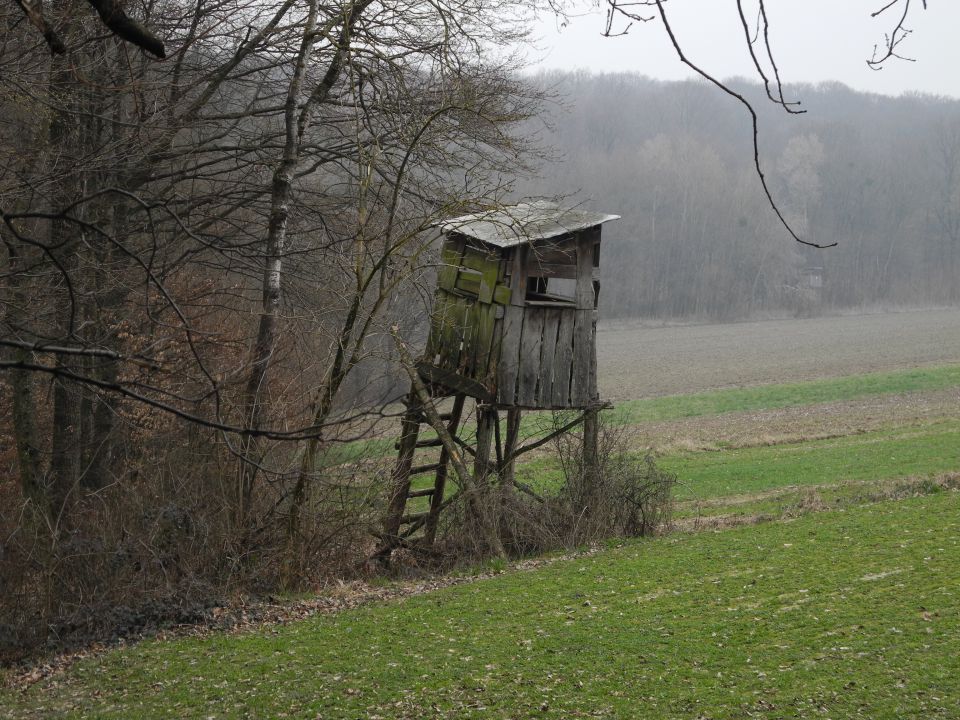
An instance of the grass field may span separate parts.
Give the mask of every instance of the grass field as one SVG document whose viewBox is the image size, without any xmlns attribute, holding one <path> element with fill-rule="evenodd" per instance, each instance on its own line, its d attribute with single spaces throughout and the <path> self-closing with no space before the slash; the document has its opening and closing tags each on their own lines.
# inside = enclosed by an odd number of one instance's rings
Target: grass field
<svg viewBox="0 0 960 720">
<path fill-rule="evenodd" d="M 960 311 L 936 311 L 895 316 L 649 330 L 643 337 L 608 329 L 600 360 L 614 366 L 601 384 L 628 374 L 631 360 L 682 366 L 683 385 L 666 371 L 656 387 L 635 373 L 607 422 L 630 433 L 633 452 L 653 448 L 660 466 L 678 475 L 675 515 L 680 528 L 708 528 L 620 546 L 413 597 L 241 634 L 149 642 L 88 659 L 37 684 L 0 690 L 0 717 L 527 718 L 960 718 L 960 460 Z M 555 459 L 544 449 L 518 469 L 518 477 L 548 493 L 562 481 Z M 389 458 L 394 439 L 382 437 L 367 445 L 349 444 L 331 465 L 366 457 Z M 823 358 L 822 345 L 847 340 L 834 356 Z M 756 344 L 757 363 L 748 363 L 748 341 Z"/>
<path fill-rule="evenodd" d="M 586 557 L 560 561 L 535 572 L 517 572 L 408 599 L 247 634 L 146 643 L 78 664 L 65 679 L 0 696 L 5 717 L 279 717 L 302 718 L 538 717 L 773 718 L 957 718 L 960 711 L 960 493 L 940 493 L 926 497 L 812 515 L 790 522 L 632 542 Z"/>
</svg>

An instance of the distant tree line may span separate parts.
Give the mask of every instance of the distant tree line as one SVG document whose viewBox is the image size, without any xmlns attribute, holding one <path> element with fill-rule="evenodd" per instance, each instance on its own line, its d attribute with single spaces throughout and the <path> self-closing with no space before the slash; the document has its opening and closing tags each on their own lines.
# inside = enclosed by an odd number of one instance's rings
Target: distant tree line
<svg viewBox="0 0 960 720">
<path fill-rule="evenodd" d="M 775 200 L 798 235 L 818 244 L 838 244 L 824 251 L 795 244 L 776 220 L 761 190 L 752 161 L 750 126 L 742 107 L 704 82 L 659 82 L 637 75 L 552 73 L 538 79 L 567 100 L 551 107 L 536 127 L 564 159 L 524 187 L 529 192 L 550 195 L 570 194 L 624 218 L 605 229 L 602 271 L 601 315 L 607 317 L 730 319 L 766 314 L 802 314 L 858 308 L 955 304 L 960 294 L 960 101 L 916 94 L 895 98 L 859 93 L 839 84 L 785 87 L 785 95 L 803 102 L 804 115 L 787 115 L 762 97 L 762 87 L 736 79 L 729 84 L 753 102 L 759 113 L 761 160 Z M 817 268 L 822 268 L 822 288 L 817 287 Z"/>
</svg>

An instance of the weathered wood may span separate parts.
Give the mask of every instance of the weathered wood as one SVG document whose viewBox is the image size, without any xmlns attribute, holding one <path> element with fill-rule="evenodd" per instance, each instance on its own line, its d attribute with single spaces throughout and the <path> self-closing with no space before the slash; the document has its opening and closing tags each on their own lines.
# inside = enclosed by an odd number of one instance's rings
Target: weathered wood
<svg viewBox="0 0 960 720">
<path fill-rule="evenodd" d="M 567 264 L 551 263 L 537 263 L 530 266 L 529 271 L 529 275 L 541 277 L 546 277 L 574 279 L 578 276 L 578 270 L 577 265 L 572 262 Z"/>
<path fill-rule="evenodd" d="M 537 381 L 539 376 L 544 314 L 543 310 L 536 308 L 527 308 L 524 314 L 520 351 L 520 364 L 516 404 L 522 407 L 535 407 Z"/>
<path fill-rule="evenodd" d="M 598 451 L 599 423 L 598 409 L 590 408 L 584 412 L 584 417 L 582 438 L 583 498 L 585 502 L 584 510 L 589 515 L 596 505 L 597 499 L 596 495 L 599 483 L 599 455 Z"/>
<path fill-rule="evenodd" d="M 457 393 L 462 393 L 480 399 L 485 402 L 494 402 L 495 396 L 481 384 L 476 381 L 443 368 L 440 368 L 425 362 L 418 362 L 416 368 L 422 377 L 430 383 L 444 386 Z"/>
<path fill-rule="evenodd" d="M 592 278 L 594 251 L 594 240 L 592 234 L 584 233 L 577 238 L 577 277 L 575 301 L 577 308 L 581 310 L 594 309 L 595 305 L 595 296 Z"/>
<path fill-rule="evenodd" d="M 496 411 L 490 406 L 477 405 L 476 452 L 474 459 L 474 481 L 481 487 L 487 484 L 491 469 L 490 458 L 497 417 Z"/>
<path fill-rule="evenodd" d="M 595 309 L 591 316 L 591 333 L 590 338 L 591 354 L 590 377 L 590 387 L 589 389 L 591 402 L 599 402 L 599 395 L 597 383 L 597 345 L 596 340 L 598 313 Z"/>
<path fill-rule="evenodd" d="M 426 464 L 420 465 L 411 468 L 410 473 L 412 475 L 425 474 L 423 473 L 435 472 L 439 467 L 439 463 L 430 463 Z M 442 444 L 443 443 L 438 443 L 437 447 Z"/>
<path fill-rule="evenodd" d="M 554 362 L 554 376 L 552 388 L 551 406 L 555 408 L 571 407 L 570 392 L 571 369 L 573 357 L 573 338 L 575 318 L 575 313 L 568 310 L 561 310 Z"/>
<path fill-rule="evenodd" d="M 498 262 L 494 261 L 490 261 L 489 266 L 482 272 L 479 299 L 481 303 L 491 304 L 494 300 L 494 294 L 500 278 L 500 267 Z"/>
<path fill-rule="evenodd" d="M 431 500 L 429 515 L 426 521 L 424 535 L 424 542 L 429 546 L 433 545 L 437 530 L 439 514 L 443 507 L 445 488 L 448 472 L 448 466 L 450 459 L 449 453 L 445 445 L 441 451 L 438 463 L 439 466 L 435 477 L 434 490 Z M 465 395 L 459 394 L 454 398 L 454 403 L 448 418 L 447 431 L 452 438 L 456 436 L 465 402 Z"/>
<path fill-rule="evenodd" d="M 519 371 L 520 359 L 520 348 L 524 311 L 523 307 L 509 306 L 505 310 L 502 327 L 500 355 L 497 373 L 497 399 L 500 404 L 509 405 L 514 404 L 516 397 L 516 388 Z"/>
<path fill-rule="evenodd" d="M 409 524 L 426 520 L 429 514 L 428 512 L 424 511 L 425 512 L 412 513 L 403 515 L 400 522 L 402 526 L 404 524 Z"/>
<path fill-rule="evenodd" d="M 479 296 L 481 290 L 482 274 L 478 271 L 461 268 L 456 278 L 455 289 L 461 292 L 469 295 L 475 298 Z"/>
<path fill-rule="evenodd" d="M 422 497 L 432 496 L 436 491 L 435 487 L 432 487 L 419 490 L 412 490 L 407 494 L 408 499 L 412 499 Z"/>
<path fill-rule="evenodd" d="M 515 306 L 523 306 L 525 300 L 527 284 L 527 274 L 528 270 L 527 266 L 528 246 L 521 246 L 513 249 L 513 263 L 511 271 L 510 284 L 510 288 L 511 294 L 510 303 Z"/>
<path fill-rule="evenodd" d="M 592 400 L 592 389 L 596 383 L 591 378 L 593 350 L 592 346 L 592 310 L 575 310 L 574 315 L 574 326 L 573 359 L 571 370 L 571 380 L 570 403 L 572 407 L 582 407 Z"/>
<path fill-rule="evenodd" d="M 547 308 L 556 307 L 568 307 L 572 309 L 576 307 L 574 301 L 558 296 L 554 296 L 544 293 L 535 295 L 536 298 L 544 298 L 542 299 L 528 299 L 525 306 L 530 307 Z"/>
<path fill-rule="evenodd" d="M 538 384 L 536 394 L 536 402 L 539 407 L 551 407 L 552 399 L 558 332 L 562 310 L 554 308 L 544 310 L 544 323 Z"/>
<path fill-rule="evenodd" d="M 576 236 L 567 236 L 538 241 L 532 248 L 530 259 L 531 265 L 544 264 L 559 264 L 576 265 Z"/>
<path fill-rule="evenodd" d="M 441 266 L 438 271 L 437 283 L 439 288 L 448 290 L 452 290 L 456 281 L 459 269 L 460 261 L 463 252 L 464 242 L 462 238 L 453 237 L 446 240 L 441 251 Z"/>
<path fill-rule="evenodd" d="M 391 331 L 397 347 L 401 364 L 410 378 L 413 392 L 420 403 L 423 411 L 448 453 L 449 461 L 453 466 L 466 500 L 468 509 L 478 524 L 478 530 L 495 556 L 505 557 L 504 549 L 495 529 L 490 523 L 475 481 L 466 466 L 459 448 L 431 401 L 426 388 L 405 344 L 399 336 L 398 328 L 394 326 Z M 388 556 L 393 547 L 384 547 L 377 551 L 377 556 L 382 557 Z"/>
<path fill-rule="evenodd" d="M 489 389 L 495 390 L 495 376 L 497 360 L 494 350 L 499 348 L 499 339 L 496 334 L 499 327 L 497 320 L 498 306 L 491 304 L 481 304 L 477 305 L 476 349 L 477 353 L 475 379 Z"/>
<path fill-rule="evenodd" d="M 511 484 L 515 483 L 515 454 L 519 438 L 521 410 L 516 407 L 507 409 L 506 430 L 501 466 L 499 472 L 502 482 Z"/>
<path fill-rule="evenodd" d="M 412 391 L 407 400 L 407 409 L 401 421 L 401 436 L 398 443 L 399 455 L 391 477 L 391 486 L 387 512 L 383 522 L 384 535 L 388 537 L 398 537 L 402 516 L 410 488 L 411 468 L 419 431 L 419 423 L 417 419 L 419 399 Z"/>
</svg>

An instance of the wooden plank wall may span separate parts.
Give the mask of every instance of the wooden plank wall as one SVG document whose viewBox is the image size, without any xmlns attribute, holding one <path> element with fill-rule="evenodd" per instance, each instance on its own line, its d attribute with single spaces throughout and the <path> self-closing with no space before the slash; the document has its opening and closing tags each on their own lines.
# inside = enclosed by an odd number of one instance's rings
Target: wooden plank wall
<svg viewBox="0 0 960 720">
<path fill-rule="evenodd" d="M 580 310 L 570 307 L 508 307 L 504 319 L 502 350 L 498 371 L 497 404 L 533 409 L 556 409 L 586 406 L 597 400 L 595 362 L 595 314 L 593 310 Z"/>
<path fill-rule="evenodd" d="M 595 247 L 600 237 L 596 228 L 551 246 L 531 248 L 528 259 L 518 256 L 512 279 L 512 305 L 506 308 L 502 329 L 503 335 L 497 381 L 497 400 L 499 404 L 534 409 L 556 409 L 588 406 L 597 400 L 595 339 L 596 327 Z M 528 277 L 577 277 L 576 294 L 573 303 L 525 305 L 520 290 L 525 287 Z"/>
<path fill-rule="evenodd" d="M 436 367 L 482 384 L 491 391 L 495 388 L 505 306 L 510 302 L 511 290 L 504 283 L 506 261 L 500 254 L 475 247 L 457 235 L 447 238 L 442 251 L 442 266 L 438 272 L 438 288 L 431 317 L 431 328 L 425 355 L 426 362 Z"/>
<path fill-rule="evenodd" d="M 454 235 L 445 242 L 425 362 L 445 371 L 478 382 L 495 394 L 499 405 L 535 409 L 555 409 L 584 407 L 596 401 L 596 246 L 599 241 L 599 227 L 543 246 L 524 246 L 504 251 L 488 250 Z M 526 302 L 526 285 L 530 277 L 576 277 L 576 291 L 572 302 Z"/>
</svg>

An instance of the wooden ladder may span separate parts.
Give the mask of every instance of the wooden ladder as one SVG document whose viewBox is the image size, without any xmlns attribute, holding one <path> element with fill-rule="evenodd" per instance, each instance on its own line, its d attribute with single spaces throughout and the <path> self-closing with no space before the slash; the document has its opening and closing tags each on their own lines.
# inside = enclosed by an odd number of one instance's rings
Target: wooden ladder
<svg viewBox="0 0 960 720">
<path fill-rule="evenodd" d="M 427 422 L 415 395 L 412 391 L 406 402 L 407 409 L 402 417 L 400 438 L 395 447 L 398 451 L 397 462 L 391 477 L 391 495 L 380 538 L 381 542 L 373 557 L 382 561 L 386 560 L 395 548 L 416 543 L 423 547 L 431 547 L 434 542 L 440 513 L 444 506 L 444 493 L 449 470 L 449 454 L 438 437 L 420 439 L 421 429 Z M 449 412 L 440 414 L 450 434 L 456 437 L 465 404 L 466 394 L 455 394 L 452 408 Z M 415 464 L 415 457 L 418 449 L 440 447 L 439 457 L 436 461 Z M 434 482 L 432 487 L 411 491 L 412 478 L 433 473 Z M 408 501 L 425 497 L 430 499 L 429 508 L 425 511 L 407 512 Z M 414 537 L 422 528 L 423 534 Z"/>
</svg>

